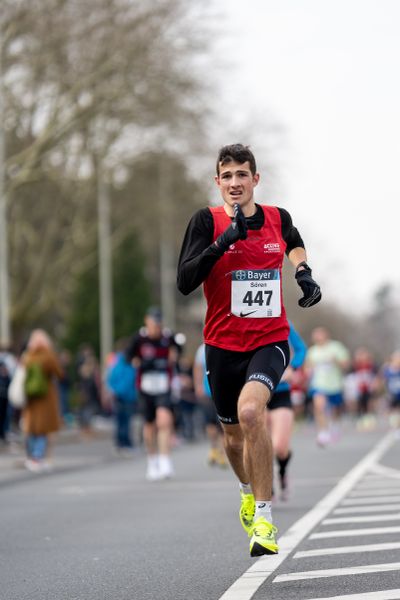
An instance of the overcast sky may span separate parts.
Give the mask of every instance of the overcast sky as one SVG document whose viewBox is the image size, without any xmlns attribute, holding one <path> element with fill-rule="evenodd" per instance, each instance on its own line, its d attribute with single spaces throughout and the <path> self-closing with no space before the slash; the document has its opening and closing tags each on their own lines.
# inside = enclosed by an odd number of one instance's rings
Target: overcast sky
<svg viewBox="0 0 400 600">
<path fill-rule="evenodd" d="M 223 30 L 215 48 L 229 60 L 229 67 L 218 76 L 225 116 L 251 123 L 247 139 L 240 135 L 242 143 L 251 143 L 256 155 L 261 133 L 271 119 L 282 126 L 285 132 L 279 154 L 281 186 L 273 203 L 287 208 L 304 237 L 315 276 L 322 284 L 327 299 L 364 311 L 368 309 L 373 291 L 385 281 L 400 286 L 400 0 L 237 0 L 212 0 L 220 14 L 218 21 Z M 259 187 L 256 200 L 263 202 L 263 186 Z M 268 173 L 261 172 L 262 177 L 268 180 Z M 232 143 L 231 138 L 220 143 Z"/>
</svg>

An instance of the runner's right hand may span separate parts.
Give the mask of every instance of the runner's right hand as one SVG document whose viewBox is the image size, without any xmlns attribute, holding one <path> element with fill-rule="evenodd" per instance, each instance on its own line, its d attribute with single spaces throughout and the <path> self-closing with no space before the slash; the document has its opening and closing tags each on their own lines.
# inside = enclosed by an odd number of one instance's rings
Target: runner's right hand
<svg viewBox="0 0 400 600">
<path fill-rule="evenodd" d="M 234 204 L 234 218 L 232 222 L 224 232 L 218 237 L 214 243 L 223 253 L 228 250 L 230 246 L 240 240 L 243 240 L 247 238 L 248 227 L 242 210 L 238 204 Z"/>
</svg>

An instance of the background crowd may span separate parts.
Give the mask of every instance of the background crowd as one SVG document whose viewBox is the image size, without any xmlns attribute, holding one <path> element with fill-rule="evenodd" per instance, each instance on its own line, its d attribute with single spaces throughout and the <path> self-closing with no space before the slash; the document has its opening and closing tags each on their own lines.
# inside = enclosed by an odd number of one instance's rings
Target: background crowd
<svg viewBox="0 0 400 600">
<path fill-rule="evenodd" d="M 208 439 L 209 447 L 207 459 L 210 465 L 226 466 L 221 433 L 211 396 L 205 369 L 204 345 L 198 339 L 198 349 L 190 354 L 181 335 L 177 336 L 163 325 L 160 313 L 151 308 L 146 315 L 144 327 L 134 335 L 118 342 L 105 365 L 101 365 L 92 347 L 83 343 L 76 355 L 56 346 L 44 330 L 34 330 L 19 354 L 3 347 L 0 351 L 0 449 L 6 453 L 14 442 L 23 442 L 26 454 L 25 467 L 34 473 L 52 469 L 51 449 L 56 433 L 63 429 L 76 429 L 83 439 L 91 439 L 105 423 L 113 432 L 114 452 L 122 458 L 131 457 L 141 450 L 149 457 L 147 480 L 162 478 L 161 472 L 155 470 L 155 461 L 166 460 L 177 445 Z M 368 348 L 360 347 L 351 352 L 324 327 L 316 327 L 306 342 L 307 349 L 304 363 L 296 369 L 292 366 L 288 380 L 295 421 L 310 423 L 315 428 L 316 442 L 322 448 L 339 441 L 343 418 L 358 430 L 368 431 L 382 425 L 400 430 L 400 350 L 395 350 L 383 361 L 378 362 Z M 158 369 L 157 378 L 147 378 L 147 395 L 152 395 L 151 385 L 156 386 L 154 408 L 143 406 L 141 390 L 144 358 L 149 352 L 149 332 L 153 321 L 155 341 L 169 339 L 165 369 L 168 374 L 168 385 L 160 396 L 168 397 L 168 402 L 159 404 L 161 363 L 158 356 L 148 369 Z M 24 399 L 15 400 L 12 392 L 22 368 L 24 372 Z M 132 349 L 140 336 L 143 341 L 142 357 Z M 172 463 L 164 464 L 164 477 L 173 476 Z"/>
</svg>

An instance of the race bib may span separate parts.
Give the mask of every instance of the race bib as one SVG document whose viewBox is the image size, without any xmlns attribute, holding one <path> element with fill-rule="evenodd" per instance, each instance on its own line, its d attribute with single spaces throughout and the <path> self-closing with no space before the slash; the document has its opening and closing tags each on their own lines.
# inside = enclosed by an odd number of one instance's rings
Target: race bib
<svg viewBox="0 0 400 600">
<path fill-rule="evenodd" d="M 280 273 L 278 269 L 272 269 L 270 270 L 242 270 L 232 271 L 231 276 L 231 313 L 236 316 L 244 318 L 264 318 L 279 317 L 281 314 L 281 300 Z"/>
<path fill-rule="evenodd" d="M 150 372 L 142 374 L 140 387 L 141 391 L 150 395 L 155 395 L 164 394 L 169 392 L 170 386 L 169 378 L 167 373 L 159 372 Z"/>
</svg>

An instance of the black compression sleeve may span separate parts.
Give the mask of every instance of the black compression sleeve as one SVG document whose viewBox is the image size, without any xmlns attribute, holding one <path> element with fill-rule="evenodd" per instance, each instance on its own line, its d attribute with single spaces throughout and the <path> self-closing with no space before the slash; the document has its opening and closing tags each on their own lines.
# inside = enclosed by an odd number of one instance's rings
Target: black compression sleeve
<svg viewBox="0 0 400 600">
<path fill-rule="evenodd" d="M 281 224 L 282 236 L 286 243 L 287 247 L 285 252 L 287 256 L 294 248 L 300 247 L 304 248 L 305 246 L 300 234 L 297 229 L 293 224 L 290 214 L 286 210 L 282 208 L 278 208 L 281 218 Z"/>
<path fill-rule="evenodd" d="M 213 236 L 214 228 L 212 215 L 209 209 L 205 208 L 198 211 L 192 218 L 187 228 L 184 238 L 178 263 L 177 276 L 177 284 L 178 288 L 185 296 L 197 288 L 206 278 L 214 265 L 221 256 L 221 253 L 213 243 Z"/>
</svg>

